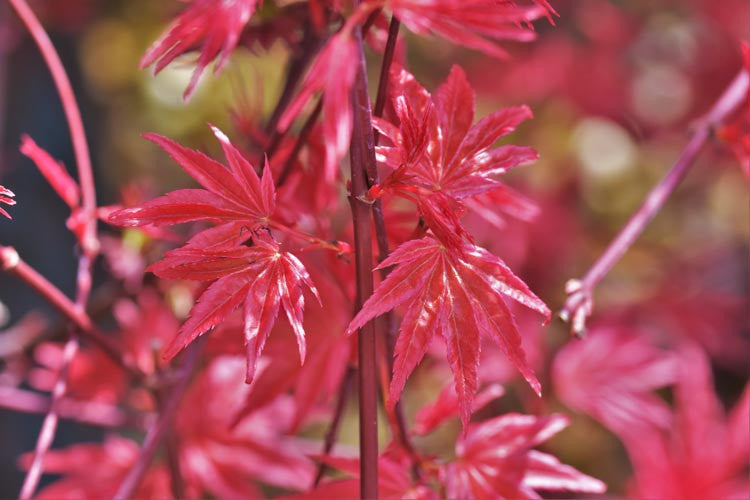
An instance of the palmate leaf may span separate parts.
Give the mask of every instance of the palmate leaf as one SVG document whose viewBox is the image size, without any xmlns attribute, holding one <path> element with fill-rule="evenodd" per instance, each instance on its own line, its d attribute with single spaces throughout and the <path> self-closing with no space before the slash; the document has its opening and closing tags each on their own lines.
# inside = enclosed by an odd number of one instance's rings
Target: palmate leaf
<svg viewBox="0 0 750 500">
<path fill-rule="evenodd" d="M 164 259 L 148 268 L 161 278 L 213 281 L 199 298 L 188 319 L 163 355 L 169 360 L 196 338 L 214 327 L 243 304 L 244 334 L 248 360 L 246 378 L 249 383 L 254 375 L 257 361 L 280 309 L 284 311 L 296 335 L 301 359 L 305 358 L 305 335 L 302 323 L 304 301 L 302 284 L 318 295 L 304 266 L 294 255 L 280 250 L 279 246 L 268 232 L 267 224 L 275 209 L 275 190 L 270 168 L 266 163 L 261 177 L 218 128 L 211 128 L 222 146 L 229 168 L 196 151 L 186 148 L 167 138 L 153 134 L 145 136 L 165 150 L 192 177 L 205 189 L 177 190 L 138 206 L 117 211 L 110 215 L 109 221 L 120 226 L 169 225 L 200 220 L 210 221 L 217 226 L 199 232 L 181 248 L 167 253 Z M 241 245 L 252 238 L 252 246 Z"/>
<path fill-rule="evenodd" d="M 214 327 L 242 304 L 247 363 L 246 382 L 252 381 L 260 354 L 277 317 L 280 307 L 284 310 L 297 339 L 300 357 L 303 363 L 306 355 L 305 333 L 302 325 L 304 302 L 302 286 L 306 286 L 317 296 L 317 291 L 302 263 L 292 254 L 281 251 L 273 240 L 256 237 L 252 247 L 240 247 L 233 250 L 213 250 L 183 248 L 167 253 L 164 259 L 151 266 L 150 270 L 160 277 L 169 279 L 216 280 L 204 291 L 191 311 L 189 317 L 163 355 L 169 360 L 196 338 Z"/>
<path fill-rule="evenodd" d="M 376 148 L 378 160 L 394 170 L 382 182 L 369 191 L 370 196 L 379 197 L 387 193 L 394 194 L 414 202 L 427 225 L 441 242 L 454 248 L 460 247 L 464 240 L 472 241 L 460 224 L 459 217 L 466 206 L 478 211 L 486 218 L 493 219 L 498 225 L 496 210 L 508 207 L 510 212 L 519 212 L 516 198 L 501 196 L 494 200 L 490 199 L 493 192 L 499 192 L 506 187 L 496 177 L 515 167 L 537 159 L 537 154 L 532 148 L 509 145 L 491 148 L 497 140 L 513 131 L 525 120 L 533 116 L 527 106 L 505 108 L 488 115 L 474 124 L 475 94 L 461 68 L 455 65 L 445 81 L 432 96 L 412 75 L 403 69 L 395 69 L 392 74 L 395 111 L 399 122 L 398 126 L 381 119 L 374 119 L 374 125 L 392 144 Z M 524 217 L 534 212 L 532 204 L 519 211 Z"/>
<path fill-rule="evenodd" d="M 586 493 L 603 493 L 606 489 L 604 483 L 560 462 L 556 457 L 531 449 L 559 432 L 570 423 L 566 416 L 555 414 L 545 417 L 509 413 L 471 426 L 465 436 L 459 438 L 456 445 L 456 459 L 445 466 L 441 473 L 448 498 L 541 498 L 534 490 L 568 491 Z"/>
<path fill-rule="evenodd" d="M 462 422 L 466 426 L 471 415 L 472 401 L 478 385 L 477 369 L 479 360 L 481 334 L 488 335 L 499 344 L 511 361 L 538 394 L 541 390 L 539 382 L 527 363 L 521 345 L 521 337 L 505 300 L 509 297 L 549 318 L 550 312 L 546 305 L 498 258 L 481 248 L 466 243 L 459 249 L 448 248 L 429 235 L 423 239 L 410 241 L 400 246 L 378 268 L 396 266 L 389 276 L 383 281 L 349 325 L 347 332 L 352 333 L 373 318 L 401 305 L 406 307 L 395 349 L 393 376 L 389 393 L 388 404 L 392 407 L 399 398 L 407 378 L 423 357 L 433 337 L 439 332 L 446 343 L 449 363 L 454 374 Z"/>
<path fill-rule="evenodd" d="M 218 72 L 226 63 L 231 53 L 238 44 L 243 29 L 257 8 L 262 5 L 262 0 L 192 0 L 191 4 L 172 22 L 165 32 L 146 52 L 140 62 L 140 67 L 144 68 L 156 62 L 154 73 L 159 72 L 177 57 L 195 46 L 200 44 L 200 55 L 189 84 L 184 93 L 185 100 L 193 93 L 203 71 L 213 59 L 218 59 L 214 71 Z"/>
<path fill-rule="evenodd" d="M 253 167 L 230 142 L 226 135 L 217 128 L 211 127 L 221 145 L 229 165 L 229 169 L 200 152 L 186 148 L 167 138 L 153 133 L 143 136 L 163 148 L 203 189 L 181 189 L 149 201 L 141 205 L 114 212 L 109 218 L 110 222 L 118 226 L 171 225 L 192 221 L 205 220 L 218 224 L 217 228 L 200 233 L 196 237 L 202 247 L 212 246 L 218 242 L 230 241 L 237 243 L 236 238 L 243 234 L 246 241 L 250 236 L 250 231 L 264 225 L 275 209 L 275 192 L 270 170 L 266 164 L 260 179 Z"/>
</svg>

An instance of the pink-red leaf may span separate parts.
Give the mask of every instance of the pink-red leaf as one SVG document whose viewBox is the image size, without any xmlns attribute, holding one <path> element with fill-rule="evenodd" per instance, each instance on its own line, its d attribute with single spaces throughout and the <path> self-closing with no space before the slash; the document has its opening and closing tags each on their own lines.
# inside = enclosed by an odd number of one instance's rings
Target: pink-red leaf
<svg viewBox="0 0 750 500">
<path fill-rule="evenodd" d="M 45 178 L 65 203 L 73 210 L 78 209 L 80 195 L 78 185 L 68 173 L 63 164 L 57 161 L 41 148 L 27 135 L 23 135 L 20 150 L 23 154 L 32 160 L 36 165 Z"/>
<path fill-rule="evenodd" d="M 563 490 L 590 493 L 603 493 L 606 488 L 603 483 L 559 462 L 552 456 L 532 450 L 533 447 L 548 439 L 568 425 L 568 419 L 560 414 L 544 417 L 515 414 L 508 414 L 486 421 L 471 425 L 464 437 L 460 437 L 456 445 L 456 459 L 441 470 L 448 498 L 539 498 L 534 489 L 553 490 Z"/>
<path fill-rule="evenodd" d="M 184 248 L 168 253 L 164 260 L 152 266 L 153 271 L 163 277 L 177 279 L 217 280 L 204 291 L 191 311 L 189 318 L 164 354 L 168 359 L 174 356 L 197 337 L 214 327 L 243 303 L 243 326 L 247 356 L 246 382 L 250 383 L 255 373 L 257 362 L 281 305 L 297 337 L 301 362 L 305 359 L 305 333 L 302 325 L 304 302 L 302 286 L 306 286 L 317 296 L 317 292 L 306 270 L 296 257 L 286 252 L 281 252 L 275 243 L 257 238 L 253 247 L 239 247 L 233 250 L 212 251 Z"/>
<path fill-rule="evenodd" d="M 187 246 L 211 249 L 220 249 L 234 243 L 246 241 L 253 230 L 265 224 L 275 209 L 275 192 L 269 167 L 264 168 L 262 180 L 252 166 L 239 152 L 219 129 L 211 127 L 221 145 L 230 165 L 230 169 L 199 152 L 186 148 L 168 138 L 154 134 L 147 134 L 143 136 L 161 147 L 192 177 L 205 189 L 177 190 L 143 204 L 114 212 L 108 217 L 111 223 L 123 226 L 170 225 L 199 220 L 207 220 L 219 225 L 223 229 L 209 229 L 203 234 L 196 235 Z"/>
<path fill-rule="evenodd" d="M 226 62 L 231 52 L 237 45 L 242 31 L 258 5 L 262 4 L 262 0 L 192 0 L 190 5 L 170 25 L 162 36 L 146 52 L 140 62 L 140 67 L 144 68 L 156 62 L 155 72 L 157 73 L 181 54 L 201 43 L 201 51 L 196 68 L 184 95 L 185 99 L 189 98 L 194 90 L 203 71 L 212 60 L 219 57 L 214 71 L 219 71 Z"/>
<path fill-rule="evenodd" d="M 504 301 L 504 297 L 509 297 L 549 317 L 549 311 L 521 280 L 514 276 L 501 261 L 484 250 L 465 243 L 460 251 L 447 248 L 434 238 L 428 237 L 408 242 L 395 250 L 380 266 L 384 267 L 395 265 L 395 269 L 378 287 L 346 329 L 350 334 L 375 317 L 400 305 L 407 307 L 395 349 L 394 373 L 389 394 L 389 405 L 394 406 L 409 375 L 422 358 L 432 338 L 439 331 L 448 348 L 448 359 L 454 374 L 462 420 L 465 426 L 470 418 L 472 401 L 477 385 L 477 372 L 480 334 L 487 334 L 499 343 L 537 393 L 541 388 L 526 360 L 520 344 L 520 336 Z"/>
</svg>

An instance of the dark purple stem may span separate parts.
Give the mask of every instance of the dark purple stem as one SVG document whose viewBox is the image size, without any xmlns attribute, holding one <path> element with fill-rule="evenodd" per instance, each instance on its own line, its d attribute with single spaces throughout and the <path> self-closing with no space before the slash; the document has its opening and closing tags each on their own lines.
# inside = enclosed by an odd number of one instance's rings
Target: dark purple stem
<svg viewBox="0 0 750 500">
<path fill-rule="evenodd" d="M 324 439 L 323 455 L 328 455 L 332 449 L 336 440 L 342 417 L 350 394 L 351 394 L 352 386 L 355 370 L 350 364 L 347 368 L 340 385 L 334 415 Z M 327 468 L 326 463 L 321 461 L 318 466 L 316 476 L 313 484 L 313 488 L 317 487 Z"/>
<path fill-rule="evenodd" d="M 564 321 L 571 321 L 571 330 L 574 335 L 581 337 L 585 336 L 586 320 L 591 314 L 593 307 L 593 291 L 596 286 L 627 251 L 660 209 L 693 164 L 710 136 L 713 129 L 719 125 L 744 101 L 750 87 L 750 77 L 744 69 L 735 78 L 706 116 L 699 121 L 691 138 L 674 165 L 667 173 L 660 183 L 655 186 L 648 195 L 641 206 L 633 215 L 617 236 L 581 280 L 569 280 L 566 286 L 567 299 L 558 316 Z"/>
<path fill-rule="evenodd" d="M 161 408 L 159 417 L 155 424 L 149 429 L 138 457 L 135 463 L 119 487 L 114 497 L 120 500 L 126 500 L 133 497 L 146 474 L 151 463 L 159 447 L 162 443 L 173 423 L 174 417 L 182 399 L 188 387 L 191 376 L 197 365 L 206 336 L 197 339 L 187 348 L 184 361 L 177 379 L 175 383 Z"/>
<path fill-rule="evenodd" d="M 373 263 L 370 205 L 361 200 L 368 188 L 367 173 L 375 168 L 374 141 L 363 48 L 361 27 L 357 26 L 353 33 L 358 49 L 358 53 L 355 84 L 352 90 L 353 108 L 353 126 L 350 151 L 351 175 L 351 187 L 350 200 L 353 217 L 357 287 L 357 310 L 360 310 L 365 301 L 372 295 L 374 286 L 372 273 Z M 359 330 L 359 373 L 360 475 L 360 493 L 362 498 L 369 499 L 377 498 L 378 490 L 378 428 L 377 419 L 378 389 L 376 360 L 377 354 L 374 322 L 370 321 Z"/>
</svg>

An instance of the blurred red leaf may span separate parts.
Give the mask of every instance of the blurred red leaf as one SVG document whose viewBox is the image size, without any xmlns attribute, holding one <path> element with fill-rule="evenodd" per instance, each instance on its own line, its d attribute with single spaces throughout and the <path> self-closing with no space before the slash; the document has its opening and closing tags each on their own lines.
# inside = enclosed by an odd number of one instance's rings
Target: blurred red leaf
<svg viewBox="0 0 750 500">
<path fill-rule="evenodd" d="M 553 378 L 556 394 L 569 408 L 586 413 L 596 419 L 621 438 L 637 435 L 645 424 L 665 429 L 672 423 L 669 407 L 653 391 L 672 384 L 675 379 L 675 358 L 667 352 L 656 347 L 643 336 L 620 328 L 600 326 L 592 328 L 585 341 L 571 342 L 557 353 L 553 366 Z"/>
<path fill-rule="evenodd" d="M 193 92 L 203 71 L 213 59 L 218 58 L 214 71 L 218 72 L 226 63 L 233 49 L 237 46 L 242 31 L 258 5 L 262 5 L 262 0 L 192 0 L 189 5 L 170 25 L 162 36 L 149 48 L 140 61 L 140 67 L 144 68 L 156 62 L 155 73 L 160 71 L 180 55 L 200 44 L 201 48 L 196 68 L 183 96 L 186 100 Z"/>
<path fill-rule="evenodd" d="M 554 456 L 531 449 L 560 431 L 569 424 L 567 417 L 560 415 L 541 417 L 511 413 L 470 426 L 465 437 L 460 437 L 456 445 L 456 459 L 444 467 L 441 474 L 448 498 L 541 498 L 534 490 L 569 491 L 587 493 L 603 493 L 607 488 L 602 482 L 558 461 Z"/>
</svg>

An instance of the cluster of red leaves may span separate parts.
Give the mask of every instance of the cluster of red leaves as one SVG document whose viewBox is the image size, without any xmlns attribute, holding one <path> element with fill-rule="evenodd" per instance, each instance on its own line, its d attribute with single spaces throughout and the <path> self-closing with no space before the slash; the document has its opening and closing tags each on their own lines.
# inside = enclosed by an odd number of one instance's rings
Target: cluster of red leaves
<svg viewBox="0 0 750 500">
<path fill-rule="evenodd" d="M 167 253 L 163 260 L 149 267 L 157 276 L 167 279 L 183 279 L 213 282 L 200 296 L 188 319 L 165 351 L 165 358 L 170 359 L 196 338 L 214 327 L 239 306 L 243 305 L 244 331 L 247 359 L 246 381 L 251 382 L 255 371 L 256 363 L 281 306 L 295 330 L 301 361 L 305 358 L 305 334 L 301 323 L 304 300 L 302 284 L 318 295 L 303 264 L 291 253 L 283 252 L 270 234 L 267 224 L 275 209 L 275 193 L 270 167 L 266 164 L 260 179 L 254 168 L 217 128 L 212 128 L 230 165 L 229 169 L 196 151 L 185 148 L 166 138 L 152 134 L 146 136 L 168 152 L 204 189 L 182 189 L 134 207 L 115 212 L 109 217 L 112 223 L 125 226 L 168 225 L 200 220 L 212 222 L 215 227 L 199 232 L 182 247 Z M 250 240 L 252 245 L 244 245 Z"/>
<path fill-rule="evenodd" d="M 438 89 L 434 98 L 404 69 L 394 72 L 394 106 L 400 122 L 399 127 L 377 118 L 374 124 L 393 144 L 377 148 L 379 159 L 393 170 L 381 183 L 370 190 L 376 197 L 392 194 L 414 201 L 432 235 L 407 242 L 396 249 L 378 268 L 395 267 L 347 328 L 351 333 L 373 318 L 401 305 L 407 307 L 395 349 L 394 372 L 389 394 L 389 405 L 393 406 L 400 396 L 407 378 L 424 355 L 434 335 L 439 332 L 446 343 L 448 359 L 454 373 L 464 426 L 469 422 L 473 396 L 477 389 L 481 335 L 486 335 L 498 344 L 537 393 L 541 392 L 540 385 L 525 359 L 520 334 L 505 300 L 509 297 L 549 319 L 550 309 L 497 257 L 468 241 L 470 237 L 458 219 L 463 200 L 491 191 L 502 184 L 493 177 L 512 167 L 536 158 L 536 153 L 529 148 L 506 146 L 490 149 L 497 139 L 509 133 L 530 114 L 528 108 L 509 108 L 491 114 L 474 124 L 474 94 L 461 69 L 454 65 L 446 82 Z"/>
<path fill-rule="evenodd" d="M 560 462 L 555 456 L 532 449 L 570 425 L 567 417 L 557 414 L 545 417 L 509 413 L 469 426 L 465 435 L 458 438 L 455 448 L 455 458 L 447 461 L 426 458 L 421 465 L 429 476 L 415 479 L 409 474 L 409 459 L 396 444 L 391 444 L 379 458 L 379 495 L 385 499 L 408 498 L 430 499 L 441 498 L 515 498 L 524 499 L 541 498 L 536 490 L 586 493 L 603 493 L 606 488 L 602 482 Z M 317 458 L 325 464 L 356 477 L 351 479 L 333 480 L 323 483 L 308 494 L 293 498 L 355 498 L 358 493 L 359 460 L 326 456 Z M 442 492 L 435 491 L 432 480 L 441 484 Z"/>
<path fill-rule="evenodd" d="M 243 400 L 253 395 L 253 387 L 243 383 L 244 362 L 240 357 L 216 357 L 201 373 L 182 402 L 173 430 L 180 444 L 179 462 L 189 498 L 200 498 L 208 494 L 221 498 L 263 498 L 254 481 L 297 491 L 308 486 L 313 474 L 312 464 L 303 454 L 304 448 L 297 440 L 283 435 L 291 423 L 292 405 L 288 399 L 278 398 L 263 408 L 235 422 L 235 416 Z M 111 434 L 102 444 L 78 444 L 61 451 L 53 451 L 46 457 L 45 468 L 47 472 L 60 474 L 64 477 L 41 491 L 38 498 L 111 498 L 138 457 L 138 446 L 134 441 Z M 160 462 L 151 467 L 136 494 L 137 498 L 169 498 L 171 494 L 167 464 Z M 29 462 L 28 454 L 20 460 L 24 466 Z"/>
<path fill-rule="evenodd" d="M 206 363 L 191 383 L 170 429 L 187 497 L 248 498 L 266 495 L 258 483 L 294 491 L 310 489 L 315 469 L 307 456 L 319 449 L 291 436 L 315 416 L 339 386 L 354 350 L 347 336 L 387 311 L 403 311 L 386 405 L 393 411 L 409 378 L 439 334 L 455 382 L 419 412 L 409 434 L 427 435 L 446 421 L 459 417 L 463 427 L 452 458 L 429 457 L 392 443 L 379 458 L 380 495 L 385 498 L 539 498 L 539 491 L 604 493 L 605 485 L 535 448 L 570 424 L 567 416 L 508 413 L 471 424 L 472 414 L 503 394 L 509 364 L 541 395 L 541 387 L 521 342 L 536 330 L 518 327 L 507 298 L 548 319 L 551 311 L 499 257 L 476 245 L 462 218 L 469 211 L 500 227 L 506 214 L 527 222 L 540 212 L 536 205 L 498 180 L 498 176 L 539 156 L 531 147 L 493 145 L 532 115 L 526 106 L 501 109 L 475 122 L 475 94 L 461 68 L 454 66 L 445 82 L 431 95 L 406 69 L 396 68 L 390 76 L 391 107 L 373 124 L 386 143 L 375 150 L 386 176 L 363 197 L 384 202 L 389 239 L 399 245 L 376 269 L 390 272 L 352 320 L 352 274 L 338 261 L 348 244 L 318 239 L 298 230 L 351 239 L 333 220 L 340 205 L 335 185 L 340 178 L 339 163 L 349 148 L 352 129 L 351 91 L 360 54 L 353 29 L 379 10 L 388 11 L 416 34 L 437 36 L 496 57 L 506 57 L 501 40 L 530 41 L 536 36 L 530 22 L 556 14 L 547 1 L 365 0 L 353 12 L 342 1 L 311 0 L 303 17 L 293 4 L 277 6 L 254 27 L 248 22 L 263 0 L 193 0 L 142 58 L 141 65 L 160 71 L 182 54 L 197 48 L 201 51 L 184 98 L 192 94 L 204 69 L 215 59 L 218 72 L 238 45 L 278 38 L 290 41 L 309 19 L 322 44 L 328 20 L 344 21 L 315 58 L 296 95 L 275 126 L 280 141 L 268 160 L 244 155 L 215 127 L 228 167 L 158 134 L 145 135 L 173 158 L 202 188 L 178 190 L 146 202 L 99 210 L 102 217 L 119 226 L 139 226 L 147 235 L 175 241 L 179 237 L 160 228 L 188 222 L 209 223 L 147 269 L 162 279 L 155 289 L 131 278 L 143 269 L 144 255 L 133 252 L 133 269 L 114 270 L 138 292 L 136 300 L 118 300 L 112 308 L 123 353 L 147 376 L 173 375 L 170 361 L 199 336 L 213 330 L 204 354 Z M 746 478 L 750 389 L 746 389 L 738 406 L 726 417 L 712 388 L 709 363 L 700 349 L 688 344 L 671 353 L 622 325 L 595 328 L 587 341 L 566 346 L 555 357 L 552 376 L 556 396 L 571 409 L 588 414 L 617 435 L 626 446 L 635 470 L 631 493 L 634 497 L 733 497 L 750 487 Z M 134 441 L 113 435 L 100 445 L 81 444 L 47 454 L 44 470 L 65 476 L 41 492 L 40 498 L 111 497 L 140 458 Z M 98 351 L 83 349 L 68 368 L 68 397 L 88 403 L 119 405 L 152 417 L 162 402 L 157 394 L 132 390 L 123 372 Z M 62 165 L 25 136 L 21 147 L 73 212 L 67 224 L 80 239 L 83 235 L 79 187 Z M 63 364 L 62 347 L 44 342 L 34 352 L 38 366 L 26 372 L 28 384 L 40 390 L 52 390 Z M 277 171 L 294 153 L 294 141 L 285 135 L 315 94 L 322 92 L 322 121 L 311 130 L 302 158 Z M 198 298 L 182 327 L 162 296 L 170 280 L 198 281 L 187 293 Z M 167 498 L 171 493 L 167 459 L 151 466 L 135 495 L 146 498 Z M 747 108 L 721 132 L 744 163 L 748 159 Z M 325 480 L 306 495 L 315 498 L 357 497 L 359 479 Z M 243 117 L 241 128 L 259 152 L 268 147 L 270 131 Z M 359 460 L 325 455 L 313 458 L 354 477 L 359 473 Z M 305 264 L 288 249 L 291 237 L 307 243 L 298 251 L 327 247 L 339 255 L 305 256 Z M 480 372 L 482 341 L 498 345 L 505 356 Z M 306 289 L 326 306 L 303 316 Z M 655 392 L 673 386 L 676 404 L 671 406 Z M 116 241 L 107 252 L 112 262 L 125 253 Z M 13 204 L 12 193 L 0 185 L 0 203 Z M 396 206 L 395 197 L 413 202 L 412 212 Z M 382 29 L 384 17 L 378 13 L 373 25 Z M 296 347 L 302 364 L 288 353 Z M 282 309 L 288 322 L 275 322 Z"/>
</svg>

